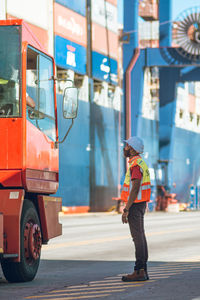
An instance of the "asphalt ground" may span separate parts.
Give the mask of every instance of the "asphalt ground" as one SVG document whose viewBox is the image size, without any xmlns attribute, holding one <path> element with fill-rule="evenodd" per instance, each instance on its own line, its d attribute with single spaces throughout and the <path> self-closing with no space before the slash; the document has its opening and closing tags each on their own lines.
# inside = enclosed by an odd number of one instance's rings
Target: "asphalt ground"
<svg viewBox="0 0 200 300">
<path fill-rule="evenodd" d="M 43 247 L 42 258 L 38 274 L 34 281 L 28 283 L 8 284 L 0 272 L 0 299 L 119 299 L 189 299 L 193 300 L 200 299 L 200 212 L 186 212 L 177 214 L 159 213 L 148 213 L 145 219 L 145 224 L 149 250 L 149 269 L 150 280 L 145 282 L 123 283 L 120 276 L 133 271 L 134 250 L 127 225 L 121 225 L 120 215 L 113 214 L 61 215 L 63 226 L 63 236 L 52 240 L 48 246 Z"/>
</svg>

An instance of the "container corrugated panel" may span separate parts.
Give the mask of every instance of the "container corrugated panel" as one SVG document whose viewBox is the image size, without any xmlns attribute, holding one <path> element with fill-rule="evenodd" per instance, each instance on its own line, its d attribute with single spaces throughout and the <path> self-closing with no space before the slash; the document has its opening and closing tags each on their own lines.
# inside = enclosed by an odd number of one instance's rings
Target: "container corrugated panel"
<svg viewBox="0 0 200 300">
<path fill-rule="evenodd" d="M 5 0 L 0 0 L 0 8 L 1 6 L 0 13 L 0 20 L 2 20 L 6 19 L 6 4 Z"/>
<path fill-rule="evenodd" d="M 195 109 L 197 114 L 200 114 L 200 97 L 196 97 L 196 108 Z"/>
<path fill-rule="evenodd" d="M 189 94 L 194 95 L 195 95 L 195 84 L 192 80 L 192 82 L 188 82 L 188 90 Z"/>
<path fill-rule="evenodd" d="M 189 95 L 188 92 L 194 90 L 192 85 L 180 83 L 176 84 L 178 78 L 179 70 L 170 68 L 166 69 L 162 68 L 160 72 L 160 99 L 161 103 L 160 108 L 160 160 L 166 160 L 166 168 L 167 184 L 171 192 L 177 194 L 176 198 L 182 202 L 189 202 L 190 193 L 190 185 L 192 184 L 196 185 L 200 175 L 200 170 L 199 166 L 200 162 L 200 154 L 197 150 L 199 147 L 199 135 L 196 131 L 198 130 L 196 115 L 192 112 L 190 115 L 190 111 L 194 111 L 195 101 L 194 95 Z M 188 109 L 184 111 L 182 116 L 183 122 L 181 122 L 179 112 L 177 110 L 176 99 L 173 98 L 177 94 L 178 98 L 181 96 L 183 100 L 189 98 Z M 175 92 L 177 87 L 178 85 L 178 93 Z"/>
<path fill-rule="evenodd" d="M 143 139 L 144 143 L 144 153 L 142 156 L 148 165 L 149 169 L 152 169 L 151 175 L 151 184 L 155 186 L 156 184 L 156 180 L 155 173 L 153 177 L 153 171 L 156 172 L 159 156 L 159 140 L 158 121 L 154 120 L 150 120 L 139 116 L 138 119 L 138 126 L 137 135 Z"/>
<path fill-rule="evenodd" d="M 115 85 L 117 85 L 118 81 L 118 65 L 117 61 L 113 59 L 94 51 L 92 53 L 92 71 L 93 77 L 100 80 L 109 82 Z"/>
<path fill-rule="evenodd" d="M 56 195 L 63 198 L 63 206 L 91 206 L 91 211 L 105 211 L 113 205 L 116 205 L 116 201 L 112 201 L 112 197 L 118 197 L 118 186 L 120 174 L 119 173 L 123 174 L 124 172 L 122 147 L 119 147 L 119 111 L 112 108 L 106 107 L 99 105 L 94 102 L 90 103 L 89 102 L 79 101 L 79 106 L 78 115 L 70 132 L 64 143 L 59 145 L 59 188 Z M 59 133 L 59 140 L 64 136 L 70 122 L 62 118 L 62 95 L 57 95 L 58 99 L 58 111 Z"/>
<path fill-rule="evenodd" d="M 47 0 L 42 0 L 44 1 L 39 0 L 29 1 L 17 0 L 19 1 L 13 0 L 8 0 L 7 2 L 6 0 L 7 8 L 7 13 L 13 16 L 23 19 L 28 22 L 44 29 L 48 30 L 49 18 L 48 11 L 49 13 L 49 1 Z"/>
<path fill-rule="evenodd" d="M 194 113 L 195 113 L 195 108 L 196 104 L 195 106 L 196 102 L 196 97 L 193 95 L 189 94 L 188 96 L 189 104 L 189 112 Z"/>
<path fill-rule="evenodd" d="M 67 8 L 57 3 L 54 3 L 54 33 L 65 38 L 83 46 L 86 47 L 87 43 L 86 22 L 86 18 Z"/>
<path fill-rule="evenodd" d="M 118 39 L 118 35 L 115 33 L 109 30 L 106 30 L 106 28 L 99 25 L 93 22 L 92 25 L 92 47 L 93 51 L 96 51 L 111 57 L 115 59 L 118 59 L 118 46 L 119 48 Z"/>
<path fill-rule="evenodd" d="M 154 21 L 150 22 L 151 21 L 148 21 L 144 22 L 140 22 L 139 25 L 139 38 L 142 40 L 158 40 L 159 38 L 159 23 L 158 21 Z"/>
<path fill-rule="evenodd" d="M 91 146 L 92 150 L 90 154 L 91 156 L 91 201 L 91 211 L 104 211 L 108 209 L 113 205 L 117 204 L 111 199 L 117 196 L 118 180 L 118 169 L 119 163 L 118 159 L 119 151 L 118 141 L 119 129 L 119 112 L 113 109 L 104 107 L 96 104 L 97 103 L 91 103 L 91 123 L 90 127 L 91 133 Z"/>
<path fill-rule="evenodd" d="M 188 202 L 189 200 L 190 185 L 192 184 L 196 185 L 198 181 L 200 174 L 200 167 L 199 169 L 200 161 L 200 152 L 195 149 L 199 149 L 199 134 L 189 131 L 175 127 L 173 130 L 172 142 L 170 151 L 171 153 L 170 157 L 169 170 L 169 178 L 170 182 L 169 183 L 171 187 L 171 191 L 177 194 L 177 199 L 183 202 Z M 176 186 L 174 188 L 173 185 L 175 182 Z"/>
<path fill-rule="evenodd" d="M 195 95 L 198 97 L 200 97 L 200 82 L 196 82 L 195 85 Z"/>
<path fill-rule="evenodd" d="M 54 1 L 64 6 L 69 8 L 70 9 L 75 11 L 80 14 L 84 16 L 86 15 L 86 1 L 84 0 L 56 0 Z"/>
<path fill-rule="evenodd" d="M 117 6 L 117 0 L 107 0 L 107 2 L 108 2 L 116 6 Z"/>
<path fill-rule="evenodd" d="M 188 97 L 188 92 L 184 85 L 182 86 L 179 84 L 181 83 L 177 84 L 176 94 L 177 96 L 177 107 L 183 110 L 183 111 L 187 111 L 189 110 L 188 107 L 189 100 Z"/>
<path fill-rule="evenodd" d="M 55 37 L 55 61 L 58 66 L 65 69 L 71 69 L 78 73 L 82 74 L 86 74 L 86 48 L 78 44 L 64 38 L 57 35 Z"/>
<path fill-rule="evenodd" d="M 118 28 L 117 11 L 117 7 L 108 2 L 107 2 L 103 0 L 92 0 L 92 21 L 95 22 L 104 27 L 106 27 L 110 30 L 116 33 L 118 32 Z M 107 20 L 106 18 L 107 15 Z"/>
<path fill-rule="evenodd" d="M 59 187 L 58 191 L 56 195 L 63 198 L 62 206 L 89 206 L 90 199 L 89 166 L 89 153 L 87 149 L 90 142 L 89 139 L 89 102 L 79 101 L 79 105 L 78 116 L 75 120 L 74 125 L 64 143 L 59 145 Z M 72 122 L 63 119 L 62 112 L 62 95 L 57 95 L 58 109 L 59 135 L 60 141 L 64 136 L 68 127 Z"/>
</svg>

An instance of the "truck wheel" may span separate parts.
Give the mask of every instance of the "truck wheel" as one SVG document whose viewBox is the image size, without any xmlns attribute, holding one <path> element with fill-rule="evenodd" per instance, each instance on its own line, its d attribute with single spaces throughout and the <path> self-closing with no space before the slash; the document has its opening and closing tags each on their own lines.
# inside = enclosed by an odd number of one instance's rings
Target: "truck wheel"
<svg viewBox="0 0 200 300">
<path fill-rule="evenodd" d="M 10 282 L 24 282 L 33 280 L 37 272 L 39 266 L 41 250 L 42 242 L 42 237 L 40 227 L 40 223 L 38 215 L 34 205 L 30 200 L 24 200 L 23 208 L 21 217 L 20 240 L 21 244 L 20 249 L 20 256 L 21 262 L 14 262 L 8 259 L 6 259 L 1 262 L 4 275 L 6 279 Z"/>
</svg>

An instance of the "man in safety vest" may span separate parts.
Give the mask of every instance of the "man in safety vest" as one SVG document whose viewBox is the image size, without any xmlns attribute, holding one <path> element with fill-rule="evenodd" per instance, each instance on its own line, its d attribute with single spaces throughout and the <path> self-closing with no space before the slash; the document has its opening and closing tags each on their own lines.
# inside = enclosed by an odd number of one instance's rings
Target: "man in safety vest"
<svg viewBox="0 0 200 300">
<path fill-rule="evenodd" d="M 151 187 L 149 170 L 146 164 L 140 155 L 144 149 L 143 141 L 138 137 L 134 136 L 125 141 L 126 145 L 124 149 L 124 156 L 129 158 L 129 166 L 125 178 L 123 186 L 121 195 L 121 199 L 126 203 L 126 205 L 123 211 L 122 218 L 122 223 L 129 223 L 130 230 L 133 240 L 135 247 L 136 263 L 135 261 L 134 273 L 121 277 L 123 281 L 144 281 L 149 279 L 147 271 L 148 250 L 147 245 L 144 229 L 144 216 L 146 208 L 147 202 L 150 201 Z"/>
</svg>

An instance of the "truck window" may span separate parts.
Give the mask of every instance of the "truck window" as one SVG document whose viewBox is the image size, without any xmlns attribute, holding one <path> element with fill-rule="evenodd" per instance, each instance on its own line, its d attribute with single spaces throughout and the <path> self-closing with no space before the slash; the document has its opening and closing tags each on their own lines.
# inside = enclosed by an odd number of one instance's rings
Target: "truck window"
<svg viewBox="0 0 200 300">
<path fill-rule="evenodd" d="M 20 89 L 21 83 L 20 85 L 21 77 L 21 51 L 20 30 L 20 26 L 1 26 L 0 29 L 0 75 L 0 118 L 12 117 L 16 117 L 20 116 L 21 112 L 20 102 Z"/>
<path fill-rule="evenodd" d="M 26 89 L 27 116 L 27 119 L 39 129 L 47 135 L 51 140 L 55 141 L 56 139 L 55 109 L 54 100 L 54 92 L 53 69 L 53 63 L 52 59 L 37 51 L 31 48 L 28 48 L 27 56 Z"/>
</svg>

